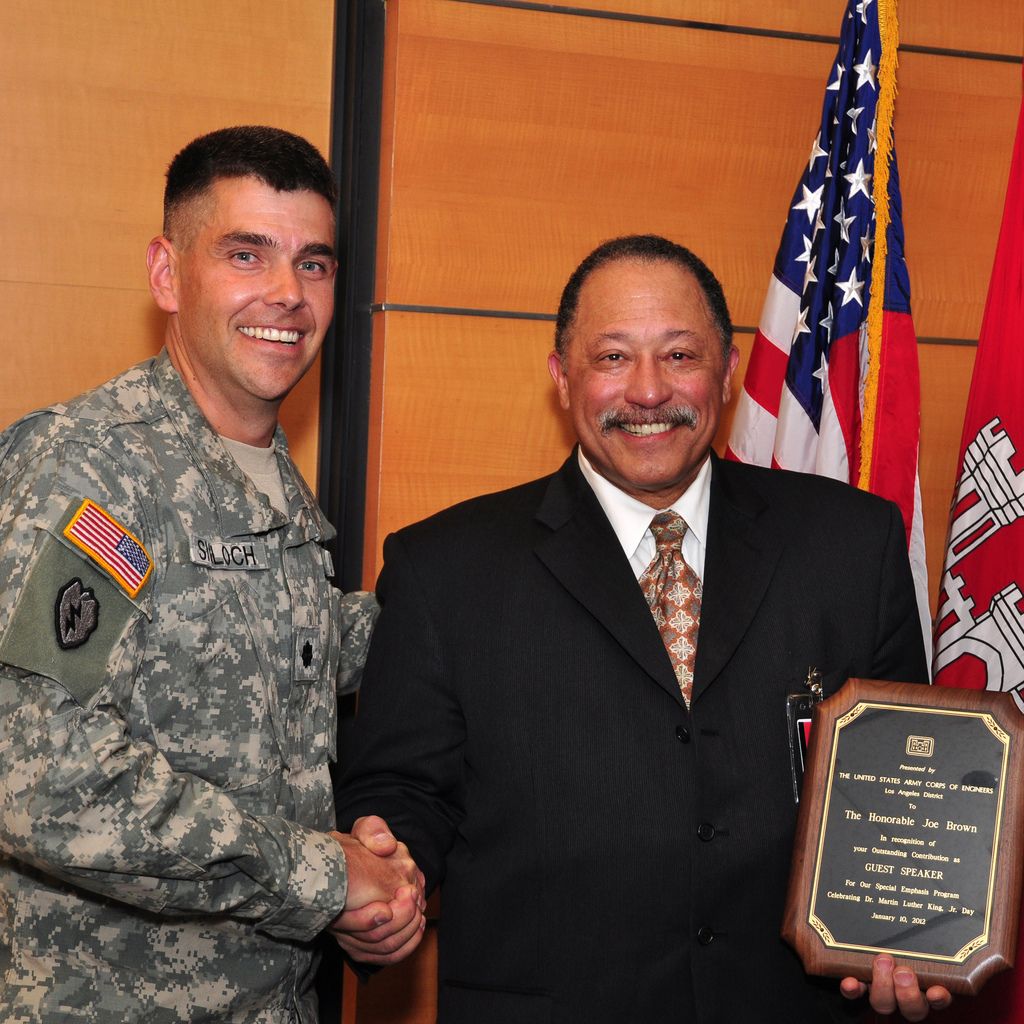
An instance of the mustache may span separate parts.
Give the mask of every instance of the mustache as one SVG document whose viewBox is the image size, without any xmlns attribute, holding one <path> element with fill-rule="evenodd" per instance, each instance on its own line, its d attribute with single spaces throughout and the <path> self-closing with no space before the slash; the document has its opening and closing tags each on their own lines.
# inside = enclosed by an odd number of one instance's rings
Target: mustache
<svg viewBox="0 0 1024 1024">
<path fill-rule="evenodd" d="M 699 419 L 698 412 L 694 407 L 686 405 L 677 405 L 648 410 L 640 409 L 612 409 L 603 411 L 598 417 L 598 425 L 603 434 L 624 426 L 639 426 L 664 423 L 673 426 L 685 426 L 691 429 L 695 428 Z"/>
</svg>

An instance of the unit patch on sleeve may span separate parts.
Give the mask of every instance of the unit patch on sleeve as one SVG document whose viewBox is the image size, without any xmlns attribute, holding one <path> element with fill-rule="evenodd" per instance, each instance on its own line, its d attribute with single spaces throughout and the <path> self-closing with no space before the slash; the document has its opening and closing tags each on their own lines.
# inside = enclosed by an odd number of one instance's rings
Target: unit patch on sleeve
<svg viewBox="0 0 1024 1024">
<path fill-rule="evenodd" d="M 55 623 L 57 643 L 65 651 L 81 646 L 97 628 L 100 606 L 92 590 L 84 586 L 78 577 L 72 579 L 59 589 L 55 605 Z"/>
<path fill-rule="evenodd" d="M 107 568 L 76 545 L 69 545 L 61 534 L 42 529 L 5 631 L 0 636 L 0 663 L 52 679 L 64 686 L 84 707 L 107 682 L 110 658 L 137 620 L 148 615 L 146 608 L 136 604 Z"/>
<path fill-rule="evenodd" d="M 152 560 L 142 543 L 92 500 L 85 499 L 64 530 L 63 535 L 110 574 L 132 598 L 136 597 L 144 585 L 152 569 Z"/>
</svg>

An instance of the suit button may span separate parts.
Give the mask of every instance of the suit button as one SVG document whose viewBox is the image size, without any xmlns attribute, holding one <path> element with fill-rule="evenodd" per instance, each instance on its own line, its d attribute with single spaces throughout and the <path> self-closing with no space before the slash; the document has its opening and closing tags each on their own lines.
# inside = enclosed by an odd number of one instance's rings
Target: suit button
<svg viewBox="0 0 1024 1024">
<path fill-rule="evenodd" d="M 706 926 L 702 926 L 697 933 L 697 939 L 700 944 L 706 946 L 710 944 L 714 940 L 715 935 L 712 929 Z"/>
<path fill-rule="evenodd" d="M 687 743 L 690 741 L 690 732 L 688 728 L 682 725 L 676 726 L 675 735 L 680 742 Z"/>
<path fill-rule="evenodd" d="M 714 837 L 716 833 L 715 827 L 709 823 L 703 823 L 698 826 L 697 833 L 699 839 L 705 842 L 710 842 Z"/>
</svg>

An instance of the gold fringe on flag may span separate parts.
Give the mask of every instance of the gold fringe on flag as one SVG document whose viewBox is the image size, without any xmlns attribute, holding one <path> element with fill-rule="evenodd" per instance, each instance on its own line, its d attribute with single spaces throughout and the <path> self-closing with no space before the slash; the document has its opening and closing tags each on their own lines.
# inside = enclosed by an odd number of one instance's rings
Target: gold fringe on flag
<svg viewBox="0 0 1024 1024">
<path fill-rule="evenodd" d="M 897 53 L 899 38 L 896 0 L 877 0 L 877 11 L 881 41 L 878 74 L 879 95 L 876 114 L 876 155 L 874 167 L 873 192 L 875 207 L 875 234 L 871 281 L 871 290 L 867 320 L 867 340 L 868 354 L 860 436 L 860 457 L 857 487 L 869 491 L 873 463 L 880 368 L 887 253 L 887 232 L 890 221 L 888 194 L 889 174 L 893 140 L 893 121 L 896 92 Z"/>
</svg>

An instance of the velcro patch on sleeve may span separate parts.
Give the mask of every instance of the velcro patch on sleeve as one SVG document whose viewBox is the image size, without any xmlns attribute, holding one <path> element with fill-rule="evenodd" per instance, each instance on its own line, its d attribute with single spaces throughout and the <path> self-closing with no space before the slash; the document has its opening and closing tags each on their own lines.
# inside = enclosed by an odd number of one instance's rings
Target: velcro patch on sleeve
<svg viewBox="0 0 1024 1024">
<path fill-rule="evenodd" d="M 29 573 L 18 597 L 8 626 L 0 638 L 0 662 L 47 677 L 63 685 L 79 703 L 86 705 L 107 681 L 109 658 L 131 622 L 144 614 L 111 579 L 108 571 L 78 553 L 47 532 L 42 532 Z"/>
<path fill-rule="evenodd" d="M 85 499 L 63 529 L 63 536 L 98 564 L 134 599 L 145 584 L 152 570 L 152 560 L 141 542 L 107 512 L 90 499 Z"/>
</svg>

